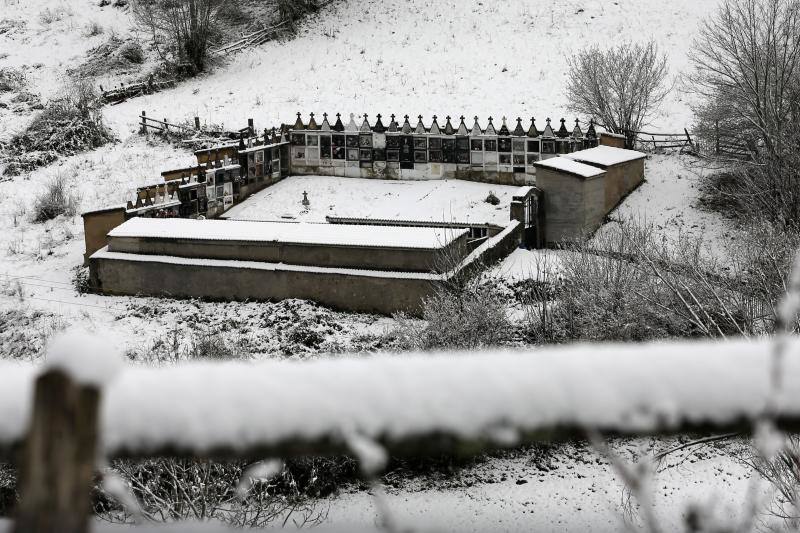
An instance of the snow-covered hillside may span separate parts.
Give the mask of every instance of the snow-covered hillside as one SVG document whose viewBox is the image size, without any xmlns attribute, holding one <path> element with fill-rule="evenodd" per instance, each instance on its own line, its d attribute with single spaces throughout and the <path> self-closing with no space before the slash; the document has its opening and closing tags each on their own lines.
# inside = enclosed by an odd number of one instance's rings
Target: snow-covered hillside
<svg viewBox="0 0 800 533">
<path fill-rule="evenodd" d="M 543 124 L 545 118 L 573 117 L 565 102 L 564 89 L 567 76 L 566 57 L 589 45 L 611 46 L 622 39 L 639 40 L 653 37 L 668 55 L 673 75 L 688 69 L 687 57 L 698 22 L 715 8 L 718 1 L 602 0 L 510 0 L 498 3 L 475 0 L 361 0 L 337 2 L 304 25 L 298 37 L 290 42 L 271 42 L 234 56 L 227 66 L 170 90 L 108 108 L 105 115 L 120 133 L 133 131 L 139 112 L 177 120 L 199 116 L 202 121 L 239 128 L 251 116 L 261 128 L 295 121 L 295 112 L 376 114 L 423 115 L 427 124 L 433 114 L 472 117 L 536 117 Z M 691 124 L 690 106 L 683 91 L 673 91 L 653 125 L 663 131 Z"/>
</svg>

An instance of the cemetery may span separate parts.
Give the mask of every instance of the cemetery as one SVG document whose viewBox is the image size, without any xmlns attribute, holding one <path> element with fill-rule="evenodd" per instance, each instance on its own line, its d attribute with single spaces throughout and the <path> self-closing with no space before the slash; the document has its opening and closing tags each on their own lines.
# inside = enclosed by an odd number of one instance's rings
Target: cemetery
<svg viewBox="0 0 800 533">
<path fill-rule="evenodd" d="M 366 114 L 358 125 L 352 113 L 346 125 L 339 114 L 331 125 L 326 113 L 318 124 L 313 112 L 305 123 L 298 112 L 296 123 L 256 135 L 252 122 L 241 132 L 238 142 L 219 143 L 194 151 L 196 162 L 187 167 L 162 171 L 160 179 L 138 188 L 135 198 L 122 205 L 83 214 L 88 262 L 92 287 L 103 294 L 140 294 L 246 300 L 310 299 L 340 309 L 381 313 L 420 312 L 423 299 L 432 294 L 436 283 L 475 267 L 480 261 L 500 259 L 519 246 L 531 248 L 560 245 L 588 237 L 615 206 L 644 180 L 644 154 L 617 147 L 620 139 L 598 132 L 591 121 L 584 132 L 578 120 L 570 131 L 563 118 L 555 131 L 549 118 L 541 131 L 533 118 L 526 129 L 518 117 L 512 130 L 504 117 L 497 128 L 490 116 L 483 128 L 477 116 L 469 129 L 463 116 L 456 127 L 449 116 L 441 127 L 435 115 L 427 126 L 420 117 L 413 127 L 407 115 L 400 124 L 392 114 L 386 126 L 380 114 L 372 124 Z"/>
</svg>

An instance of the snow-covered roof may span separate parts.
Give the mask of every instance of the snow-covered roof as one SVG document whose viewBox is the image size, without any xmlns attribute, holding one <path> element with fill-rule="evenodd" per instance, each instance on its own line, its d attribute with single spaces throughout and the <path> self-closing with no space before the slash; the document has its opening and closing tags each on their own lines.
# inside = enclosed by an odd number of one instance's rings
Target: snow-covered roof
<svg viewBox="0 0 800 533">
<path fill-rule="evenodd" d="M 465 229 L 355 225 L 215 220 L 133 218 L 108 233 L 109 238 L 147 238 L 238 241 L 292 244 L 394 248 L 439 249 L 469 232 Z"/>
<path fill-rule="evenodd" d="M 521 186 L 513 193 L 512 197 L 515 198 L 523 198 L 527 196 L 534 188 L 533 186 L 529 186 L 525 185 L 527 186 Z"/>
<path fill-rule="evenodd" d="M 631 161 L 645 158 L 647 154 L 637 151 L 618 148 L 604 145 L 601 145 L 596 147 L 575 152 L 564 156 L 576 161 L 607 167 Z"/>
<path fill-rule="evenodd" d="M 590 178 L 599 176 L 605 174 L 604 170 L 564 157 L 558 157 L 536 162 L 534 166 L 541 167 L 555 170 L 585 178 Z"/>
</svg>

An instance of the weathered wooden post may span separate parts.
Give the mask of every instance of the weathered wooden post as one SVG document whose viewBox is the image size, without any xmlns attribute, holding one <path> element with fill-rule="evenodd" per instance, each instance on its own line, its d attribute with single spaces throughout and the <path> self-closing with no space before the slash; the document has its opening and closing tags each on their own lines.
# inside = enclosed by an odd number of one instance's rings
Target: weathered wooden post
<svg viewBox="0 0 800 533">
<path fill-rule="evenodd" d="M 90 524 L 91 506 L 90 496 L 98 447 L 98 423 L 100 391 L 97 385 L 79 384 L 63 370 L 53 369 L 41 375 L 36 381 L 32 416 L 20 463 L 20 480 L 21 498 L 14 525 L 14 533 L 87 533 Z"/>
<path fill-rule="evenodd" d="M 141 119 L 140 134 L 147 135 L 146 111 L 145 113 L 144 109 L 141 113 Z"/>
<path fill-rule="evenodd" d="M 194 122 L 195 128 L 198 132 L 201 129 L 199 116 L 198 118 L 196 115 L 194 118 Z"/>
<path fill-rule="evenodd" d="M 167 118 L 164 118 L 163 123 L 163 132 L 165 136 L 168 136 L 169 132 L 169 126 Z"/>
</svg>

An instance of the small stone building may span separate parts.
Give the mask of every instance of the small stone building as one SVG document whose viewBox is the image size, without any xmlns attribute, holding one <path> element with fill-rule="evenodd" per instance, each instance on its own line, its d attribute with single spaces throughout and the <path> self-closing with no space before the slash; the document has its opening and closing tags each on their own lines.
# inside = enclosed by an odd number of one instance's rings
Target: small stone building
<svg viewBox="0 0 800 533">
<path fill-rule="evenodd" d="M 640 152 L 602 145 L 537 163 L 536 185 L 544 193 L 544 240 L 549 245 L 556 245 L 560 243 L 581 240 L 593 232 L 602 224 L 603 218 L 617 206 L 623 198 L 644 181 L 644 162 L 646 155 Z"/>
<path fill-rule="evenodd" d="M 567 158 L 601 169 L 605 171 L 605 208 L 608 213 L 615 208 L 621 200 L 642 183 L 644 179 L 644 163 L 646 155 L 640 152 L 610 146 L 600 145 L 600 146 L 566 155 Z"/>
<path fill-rule="evenodd" d="M 544 203 L 544 240 L 547 245 L 556 245 L 563 242 L 579 240 L 590 234 L 598 228 L 607 212 L 605 208 L 605 172 L 601 169 L 563 157 L 559 157 L 542 161 L 537 163 L 537 187 L 543 191 Z"/>
</svg>

